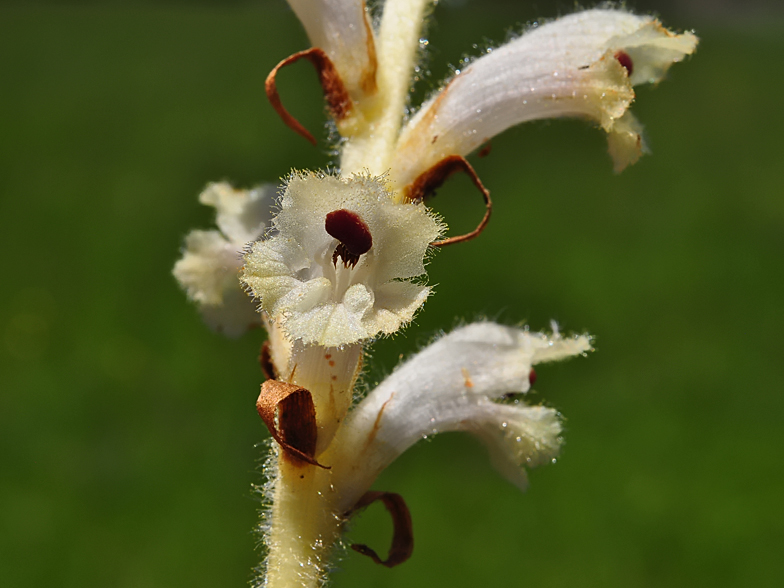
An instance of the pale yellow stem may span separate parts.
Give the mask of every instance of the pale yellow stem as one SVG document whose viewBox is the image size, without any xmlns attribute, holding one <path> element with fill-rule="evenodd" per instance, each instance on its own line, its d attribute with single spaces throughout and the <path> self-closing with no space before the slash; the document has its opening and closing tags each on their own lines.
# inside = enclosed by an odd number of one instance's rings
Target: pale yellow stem
<svg viewBox="0 0 784 588">
<path fill-rule="evenodd" d="M 427 10 L 434 0 L 388 0 L 385 5 L 376 43 L 378 66 L 377 74 L 378 98 L 374 112 L 366 114 L 367 126 L 346 143 L 341 154 L 341 170 L 344 175 L 366 171 L 374 175 L 380 175 L 388 171 L 408 100 L 412 77 L 418 57 L 420 37 Z"/>
<path fill-rule="evenodd" d="M 270 517 L 270 528 L 265 538 L 268 551 L 263 587 L 268 588 L 316 588 L 322 584 L 332 549 L 339 536 L 342 523 L 341 513 L 335 511 L 335 497 L 331 482 L 332 471 L 290 459 L 279 450 Z M 307 347 L 289 343 L 275 324 L 269 324 L 272 359 L 279 379 L 304 387 L 310 391 L 316 411 L 318 433 L 315 459 L 328 467 L 330 442 L 346 415 L 351 403 L 355 381 L 361 366 L 362 348 L 359 344 L 341 348 Z"/>
<path fill-rule="evenodd" d="M 330 489 L 330 472 L 308 464 L 296 465 L 279 455 L 278 470 L 273 497 L 271 527 L 266 538 L 268 552 L 264 588 L 316 588 L 324 582 L 333 545 L 339 536 L 342 520 L 334 511 Z"/>
</svg>

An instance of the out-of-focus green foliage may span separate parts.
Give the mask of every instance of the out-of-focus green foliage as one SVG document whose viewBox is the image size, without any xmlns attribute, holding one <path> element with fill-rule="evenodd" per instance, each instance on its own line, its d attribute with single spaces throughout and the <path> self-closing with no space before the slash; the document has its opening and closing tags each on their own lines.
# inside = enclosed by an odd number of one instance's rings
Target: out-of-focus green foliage
<svg viewBox="0 0 784 588">
<path fill-rule="evenodd" d="M 489 229 L 479 240 L 438 253 L 429 267 L 438 291 L 406 334 L 380 343 L 371 359 L 368 380 L 375 381 L 438 330 L 481 315 L 543 328 L 556 318 L 565 329 L 594 332 L 597 350 L 590 358 L 541 368 L 535 396 L 566 414 L 566 445 L 559 463 L 534 472 L 525 496 L 492 472 L 481 447 L 465 437 L 447 435 L 419 445 L 385 472 L 376 487 L 402 493 L 412 512 L 417 543 L 413 559 L 390 571 L 350 551 L 334 576 L 334 586 L 451 586 L 610 587 L 778 586 L 784 574 L 783 384 L 784 214 L 782 79 L 776 69 L 784 56 L 782 24 L 720 28 L 693 23 L 703 41 L 694 60 L 676 66 L 659 89 L 642 88 L 633 110 L 646 125 L 654 155 L 614 177 L 601 132 L 575 121 L 520 126 L 494 141 L 491 156 L 473 161 L 497 203 Z M 255 502 L 250 490 L 266 433 L 253 408 L 261 377 L 256 361 L 261 331 L 230 342 L 206 330 L 169 273 L 186 231 L 212 222 L 195 197 L 207 181 L 227 179 L 244 187 L 283 176 L 292 168 L 323 168 L 331 158 L 285 129 L 264 101 L 263 78 L 276 61 L 308 45 L 298 23 L 282 2 L 225 6 L 59 7 L 20 4 L 0 9 L 0 558 L 0 585 L 12 587 L 204 587 L 245 585 L 254 561 Z M 470 2 L 437 8 L 423 93 L 437 85 L 447 63 L 536 14 L 528 7 Z M 299 65 L 280 75 L 283 99 L 310 129 L 319 129 L 323 112 L 315 76 Z M 475 223 L 482 207 L 468 180 L 456 178 L 432 201 L 458 231 Z M 374 506 L 355 525 L 349 538 L 384 550 L 391 525 Z"/>
</svg>

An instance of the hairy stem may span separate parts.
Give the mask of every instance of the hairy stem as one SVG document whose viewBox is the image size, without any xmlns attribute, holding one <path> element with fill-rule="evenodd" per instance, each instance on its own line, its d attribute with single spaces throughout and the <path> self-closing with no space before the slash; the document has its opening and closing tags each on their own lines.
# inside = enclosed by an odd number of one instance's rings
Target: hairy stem
<svg viewBox="0 0 784 588">
<path fill-rule="evenodd" d="M 340 534 L 342 518 L 335 510 L 335 493 L 331 483 L 332 470 L 320 468 L 289 457 L 279 449 L 270 516 L 270 528 L 265 538 L 268 551 L 265 577 L 262 585 L 266 588 L 316 588 L 323 583 L 331 551 Z M 279 379 L 305 388 L 310 391 L 316 409 L 318 436 L 315 458 L 322 463 L 323 457 L 328 459 L 330 442 L 345 418 L 352 398 L 354 384 L 361 366 L 361 345 L 346 346 L 342 348 L 328 348 L 316 346 L 287 345 L 284 337 L 274 336 L 278 327 L 270 324 L 272 330 L 270 339 L 273 362 Z"/>
<path fill-rule="evenodd" d="M 268 553 L 266 565 L 266 576 L 263 584 L 264 588 L 318 588 L 324 581 L 333 545 L 339 536 L 342 519 L 335 514 L 331 503 L 330 472 L 307 464 L 297 466 L 282 456 L 278 461 L 278 469 L 273 498 L 271 527 L 266 538 Z"/>
<path fill-rule="evenodd" d="M 363 132 L 356 135 L 344 146 L 341 158 L 341 171 L 345 175 L 366 170 L 375 175 L 380 175 L 388 171 L 394 147 L 408 101 L 411 80 L 418 56 L 420 37 L 427 10 L 434 0 L 388 0 L 385 5 L 376 43 L 378 62 L 378 105 L 372 118 L 368 117 L 368 123 Z"/>
</svg>

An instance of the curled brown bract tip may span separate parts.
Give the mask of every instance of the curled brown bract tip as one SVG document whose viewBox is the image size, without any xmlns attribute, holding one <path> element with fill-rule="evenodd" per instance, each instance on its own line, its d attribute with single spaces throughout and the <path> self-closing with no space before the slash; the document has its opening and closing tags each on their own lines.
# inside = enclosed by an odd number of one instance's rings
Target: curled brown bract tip
<svg viewBox="0 0 784 588">
<path fill-rule="evenodd" d="M 286 125 L 316 146 L 316 140 L 310 132 L 301 125 L 283 106 L 276 87 L 276 77 L 279 70 L 284 67 L 302 59 L 308 60 L 315 68 L 331 113 L 338 121 L 343 120 L 348 115 L 352 108 L 352 102 L 336 68 L 324 51 L 319 48 L 316 47 L 296 53 L 283 60 L 275 66 L 267 77 L 265 83 L 265 88 L 268 99 L 274 109 Z"/>
<path fill-rule="evenodd" d="M 393 524 L 393 535 L 392 542 L 387 559 L 383 561 L 373 549 L 363 544 L 352 544 L 351 548 L 360 553 L 369 557 L 376 563 L 391 568 L 404 562 L 411 557 L 413 550 L 413 533 L 411 515 L 401 495 L 389 492 L 371 491 L 364 494 L 357 503 L 345 516 L 348 517 L 378 500 L 382 502 L 392 518 Z"/>
<path fill-rule="evenodd" d="M 429 244 L 434 247 L 440 247 L 470 240 L 478 236 L 484 229 L 488 223 L 492 212 L 492 203 L 489 192 L 484 186 L 473 168 L 464 157 L 457 155 L 452 155 L 443 159 L 420 175 L 410 184 L 404 190 L 407 198 L 412 201 L 422 201 L 430 195 L 455 173 L 462 171 L 466 173 L 483 196 L 486 207 L 485 214 L 475 230 L 465 234 L 436 241 Z"/>
<path fill-rule="evenodd" d="M 271 435 L 284 451 L 284 456 L 294 463 L 299 465 L 303 462 L 326 469 L 331 469 L 319 463 L 314 459 L 317 436 L 316 416 L 311 394 L 307 389 L 291 384 L 275 380 L 267 380 L 262 384 L 260 394 L 256 403 L 257 412 L 269 430 Z"/>
</svg>

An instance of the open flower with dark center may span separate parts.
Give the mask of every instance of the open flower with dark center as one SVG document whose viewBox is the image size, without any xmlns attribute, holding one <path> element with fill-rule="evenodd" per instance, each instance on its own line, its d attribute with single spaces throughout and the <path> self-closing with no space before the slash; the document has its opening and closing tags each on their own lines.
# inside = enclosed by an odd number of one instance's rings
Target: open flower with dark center
<svg viewBox="0 0 784 588">
<path fill-rule="evenodd" d="M 430 293 L 430 287 L 410 281 L 426 272 L 424 264 L 429 244 L 439 238 L 444 226 L 422 203 L 396 202 L 386 189 L 383 179 L 359 175 L 348 179 L 328 174 L 304 172 L 291 174 L 280 202 L 280 210 L 272 223 L 275 233 L 272 237 L 255 242 L 246 255 L 241 280 L 256 298 L 271 321 L 279 325 L 291 340 L 328 347 L 346 345 L 396 331 L 411 319 Z"/>
</svg>

